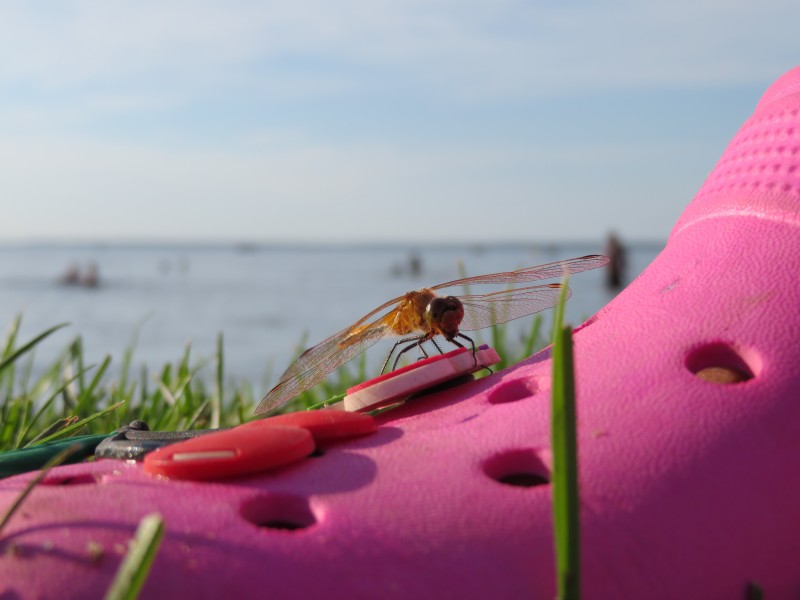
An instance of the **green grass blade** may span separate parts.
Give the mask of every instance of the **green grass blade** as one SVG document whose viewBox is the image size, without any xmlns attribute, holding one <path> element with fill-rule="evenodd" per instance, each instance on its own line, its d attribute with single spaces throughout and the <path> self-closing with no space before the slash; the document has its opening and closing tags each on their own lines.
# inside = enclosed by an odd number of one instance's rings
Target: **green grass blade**
<svg viewBox="0 0 800 600">
<path fill-rule="evenodd" d="M 493 324 L 491 328 L 492 342 L 492 347 L 497 351 L 501 358 L 501 360 L 494 368 L 501 370 L 507 367 L 511 363 L 510 355 L 511 351 L 507 342 L 507 326 L 504 324 Z"/>
<path fill-rule="evenodd" d="M 124 404 L 124 401 L 120 401 L 98 412 L 58 431 L 51 435 L 37 441 L 37 444 L 52 441 L 59 438 L 65 437 L 69 434 L 73 433 L 97 419 L 100 418 L 113 411 Z"/>
<path fill-rule="evenodd" d="M 12 353 L 15 345 L 22 319 L 22 314 L 17 314 L 15 317 L 13 322 L 6 335 L 2 354 L 0 354 L 0 358 L 5 359 Z"/>
<path fill-rule="evenodd" d="M 39 343 L 56 331 L 65 327 L 69 324 L 67 323 L 61 323 L 51 328 L 40 334 L 19 348 L 11 352 L 0 361 L 0 372 L 16 361 L 18 358 L 33 348 Z"/>
<path fill-rule="evenodd" d="M 217 338 L 217 350 L 216 389 L 216 393 L 212 396 L 211 413 L 211 418 L 210 427 L 215 429 L 220 427 L 221 415 L 221 411 L 223 402 L 224 384 L 224 350 L 223 335 L 220 331 Z"/>
<path fill-rule="evenodd" d="M 561 600 L 577 600 L 580 596 L 580 535 L 575 391 L 572 337 L 572 327 L 560 325 L 563 318 L 563 306 L 566 300 L 566 285 L 557 309 L 552 364 L 552 378 L 551 439 L 553 459 L 553 516 L 556 552 L 557 598 Z"/>
<path fill-rule="evenodd" d="M 165 532 L 163 518 L 158 513 L 150 513 L 140 521 L 129 550 L 119 567 L 113 581 L 106 594 L 105 600 L 133 600 L 137 597 L 149 574 L 151 567 L 159 548 Z"/>
<path fill-rule="evenodd" d="M 16 418 L 11 424 L 16 431 L 16 435 L 14 439 L 12 447 L 17 448 L 21 442 L 29 426 L 29 419 L 33 404 L 32 400 L 27 396 L 18 398 L 17 402 L 18 408 L 16 412 Z"/>
<path fill-rule="evenodd" d="M 93 398 L 95 391 L 98 387 L 103 376 L 106 372 L 110 364 L 112 359 L 110 355 L 106 355 L 98 370 L 95 374 L 88 386 L 83 387 L 78 398 L 78 411 L 80 412 L 87 411 L 88 407 L 92 404 Z M 78 372 L 83 373 L 94 367 L 92 365 L 86 369 Z"/>
<path fill-rule="evenodd" d="M 140 385 L 140 391 L 141 405 L 144 406 L 146 402 L 146 400 L 150 397 L 149 393 L 148 376 L 148 371 L 145 365 L 142 365 L 140 369 L 139 379 Z"/>
<path fill-rule="evenodd" d="M 346 395 L 346 391 L 338 394 L 334 395 L 323 401 L 308 405 L 305 410 L 309 411 L 318 409 L 326 407 L 341 400 L 343 400 Z"/>
<path fill-rule="evenodd" d="M 366 361 L 367 353 L 362 353 L 358 361 L 356 379 L 361 382 L 365 381 L 368 377 L 367 372 L 367 359 Z"/>
<path fill-rule="evenodd" d="M 536 349 L 539 336 L 543 320 L 541 314 L 536 314 L 532 321 L 531 328 L 524 340 L 524 345 L 522 355 L 523 359 L 532 355 Z"/>
<path fill-rule="evenodd" d="M 79 418 L 72 416 L 74 417 L 69 417 L 61 418 L 54 422 L 41 432 L 22 448 L 27 448 L 39 444 L 39 443 L 60 431 L 64 428 L 76 422 Z"/>
<path fill-rule="evenodd" d="M 180 430 L 185 430 L 194 429 L 202 415 L 209 406 L 210 404 L 210 399 L 206 399 L 198 406 L 194 413 L 184 420 L 181 424 Z M 217 429 L 220 427 L 209 427 L 213 429 Z"/>
<path fill-rule="evenodd" d="M 13 353 L 22 318 L 22 314 L 17 314 L 13 322 L 6 335 L 2 353 L 0 356 L 0 360 L 4 360 Z M 12 397 L 15 385 L 14 369 L 0 370 L 0 383 L 6 387 L 6 397 Z"/>
<path fill-rule="evenodd" d="M 56 397 L 69 385 L 82 373 L 94 367 L 91 365 L 66 381 L 41 404 L 25 429 L 18 438 L 16 446 L 17 448 L 28 435 L 31 429 L 42 416 L 49 409 Z M 44 431 L 33 440 L 25 445 L 28 446 L 37 443 L 37 440 L 44 437 Z M 50 435 L 51 432 L 46 435 Z"/>
<path fill-rule="evenodd" d="M 121 365 L 118 385 L 114 391 L 114 399 L 118 401 L 130 401 L 131 399 L 128 394 L 128 381 L 130 377 L 130 373 L 134 354 L 138 341 L 138 326 L 134 331 L 131 342 L 126 348 L 123 354 Z"/>
<path fill-rule="evenodd" d="M 85 388 L 84 369 L 84 363 L 83 342 L 81 336 L 77 336 L 70 347 L 70 358 L 77 365 L 78 379 L 77 378 L 78 386 L 78 396 L 82 396 Z"/>
<path fill-rule="evenodd" d="M 563 325 L 566 304 L 568 289 L 568 279 L 566 276 L 562 282 L 562 288 L 558 304 L 557 304 L 553 313 L 553 317 L 552 342 L 554 343 Z"/>
</svg>

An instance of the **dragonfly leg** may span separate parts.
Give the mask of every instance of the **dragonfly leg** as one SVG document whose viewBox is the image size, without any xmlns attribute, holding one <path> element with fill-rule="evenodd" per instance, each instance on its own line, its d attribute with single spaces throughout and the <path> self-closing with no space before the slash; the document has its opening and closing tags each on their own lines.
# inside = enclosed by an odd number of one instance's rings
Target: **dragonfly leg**
<svg viewBox="0 0 800 600">
<path fill-rule="evenodd" d="M 469 337 L 460 332 L 456 334 L 456 335 L 466 340 L 470 343 L 471 349 L 474 355 L 477 352 L 475 344 L 473 340 Z M 458 343 L 454 340 L 452 340 L 455 344 L 463 348 L 463 344 Z"/>
<path fill-rule="evenodd" d="M 399 340 L 395 343 L 387 356 L 380 372 L 381 375 L 384 374 L 391 358 L 399 346 L 406 343 L 415 342 L 399 352 L 392 369 L 396 368 L 397 360 L 402 353 L 418 344 L 421 344 L 425 337 L 424 335 L 422 336 L 417 336 L 406 338 Z"/>
<path fill-rule="evenodd" d="M 472 349 L 473 357 L 474 361 L 474 365 L 477 366 L 477 360 L 476 353 L 477 351 L 473 340 L 467 336 L 459 332 L 457 335 L 469 341 L 471 345 Z M 488 374 L 493 374 L 494 372 L 489 366 L 482 367 L 490 373 Z M 460 345 L 462 344 L 457 344 Z"/>
<path fill-rule="evenodd" d="M 471 348 L 474 362 L 474 366 L 477 366 L 477 359 L 476 352 L 477 352 L 475 344 L 473 340 L 469 337 L 460 332 L 455 335 L 466 340 L 470 343 Z M 461 347 L 465 347 L 459 343 L 454 340 L 450 340 L 455 344 Z"/>
<path fill-rule="evenodd" d="M 440 354 L 444 354 L 443 350 L 441 348 L 437 343 L 435 339 L 436 338 L 431 338 L 430 340 L 439 352 Z"/>
<path fill-rule="evenodd" d="M 393 365 L 392 370 L 395 370 L 402 355 L 402 354 L 418 346 L 423 355 L 427 358 L 428 356 L 424 349 L 422 345 L 428 338 L 424 335 L 417 338 L 411 338 L 415 341 L 399 351 L 396 356 Z"/>
</svg>

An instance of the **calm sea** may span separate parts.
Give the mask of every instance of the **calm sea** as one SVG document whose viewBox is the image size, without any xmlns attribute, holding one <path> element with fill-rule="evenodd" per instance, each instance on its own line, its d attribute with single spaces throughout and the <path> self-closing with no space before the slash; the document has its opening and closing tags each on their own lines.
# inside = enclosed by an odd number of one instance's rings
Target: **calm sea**
<svg viewBox="0 0 800 600">
<path fill-rule="evenodd" d="M 248 245 L 0 245 L 0 327 L 7 330 L 17 313 L 23 315 L 21 340 L 26 340 L 57 323 L 71 323 L 37 348 L 33 364 L 34 372 L 51 362 L 76 336 L 82 336 L 88 361 L 99 362 L 109 353 L 118 367 L 125 349 L 136 339 L 134 362 L 154 370 L 181 357 L 188 343 L 196 361 L 214 356 L 217 334 L 224 333 L 227 378 L 250 381 L 262 391 L 284 369 L 305 335 L 309 346 L 340 330 L 385 301 L 411 290 L 460 277 L 459 264 L 469 276 L 510 270 L 603 251 L 602 242 L 545 246 L 404 247 L 398 246 L 340 247 L 279 247 Z M 576 325 L 607 303 L 614 295 L 605 288 L 602 270 L 576 274 L 571 283 L 574 293 L 567 307 L 567 319 Z M 658 244 L 639 244 L 628 247 L 628 282 L 647 266 L 663 247 Z M 99 277 L 98 286 L 64 285 L 58 281 L 72 265 L 83 275 L 95 264 Z M 520 336 L 530 325 L 531 317 L 516 321 L 510 335 Z M 379 347 L 369 352 L 369 366 L 378 366 L 386 351 Z M 210 363 L 199 374 L 212 379 L 215 367 Z M 410 270 L 411 256 L 418 258 L 419 272 Z M 494 289 L 473 287 L 472 294 Z"/>
</svg>

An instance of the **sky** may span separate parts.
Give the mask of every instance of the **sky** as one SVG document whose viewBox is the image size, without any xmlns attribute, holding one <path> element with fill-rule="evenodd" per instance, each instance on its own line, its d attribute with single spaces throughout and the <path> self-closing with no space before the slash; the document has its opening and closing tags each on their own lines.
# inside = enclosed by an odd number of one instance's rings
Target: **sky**
<svg viewBox="0 0 800 600">
<path fill-rule="evenodd" d="M 247 241 L 256 243 L 465 242 L 596 240 L 612 229 L 629 240 L 663 240 L 771 81 L 800 63 L 800 4 L 795 0 L 677 0 L 670 2 L 600 0 L 284 1 L 6 1 L 0 4 L 0 243 L 39 241 Z"/>
</svg>

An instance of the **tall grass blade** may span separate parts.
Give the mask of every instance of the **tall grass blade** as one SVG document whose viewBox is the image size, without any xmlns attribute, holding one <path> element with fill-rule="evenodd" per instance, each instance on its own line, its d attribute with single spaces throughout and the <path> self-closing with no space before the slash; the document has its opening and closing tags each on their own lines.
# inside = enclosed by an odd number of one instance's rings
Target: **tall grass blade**
<svg viewBox="0 0 800 600">
<path fill-rule="evenodd" d="M 65 327 L 69 324 L 67 323 L 61 323 L 51 328 L 40 334 L 19 348 L 12 351 L 0 361 L 0 372 L 16 361 L 21 356 L 32 349 L 39 343 L 56 331 Z"/>
<path fill-rule="evenodd" d="M 120 401 L 92 415 L 74 423 L 58 431 L 51 435 L 37 441 L 37 444 L 52 441 L 59 438 L 64 437 L 77 431 L 91 422 L 108 414 L 124 404 L 124 401 Z"/>
<path fill-rule="evenodd" d="M 523 345 L 522 357 L 526 358 L 532 355 L 536 349 L 543 320 L 541 314 L 536 314 L 533 319 L 530 330 L 523 342 L 524 346 Z"/>
<path fill-rule="evenodd" d="M 138 342 L 138 326 L 134 331 L 131 342 L 124 351 L 122 359 L 118 385 L 114 391 L 114 399 L 119 401 L 122 400 L 130 400 L 128 393 L 128 380 L 130 376 L 131 367 L 136 346 Z"/>
<path fill-rule="evenodd" d="M 224 384 L 224 350 L 223 335 L 220 331 L 217 338 L 217 362 L 216 377 L 216 392 L 212 398 L 211 411 L 211 418 L 210 427 L 215 429 L 220 427 L 221 415 L 221 410 L 223 402 Z"/>
<path fill-rule="evenodd" d="M 101 364 L 98 370 L 88 385 L 81 390 L 79 395 L 77 412 L 88 412 L 89 407 L 93 404 L 94 396 L 95 391 L 100 383 L 103 376 L 107 370 L 112 360 L 111 356 L 107 355 Z M 80 375 L 93 367 L 93 365 L 83 370 L 79 371 Z"/>
<path fill-rule="evenodd" d="M 85 388 L 84 371 L 84 363 L 83 359 L 84 355 L 83 350 L 83 344 L 81 336 L 77 336 L 70 347 L 70 357 L 76 364 L 78 375 L 78 396 L 82 396 Z"/>
<path fill-rule="evenodd" d="M 138 597 L 139 593 L 149 574 L 151 567 L 159 548 L 165 532 L 164 522 L 160 514 L 152 513 L 144 517 L 140 522 L 135 534 L 128 552 L 119 567 L 113 581 L 106 594 L 105 600 L 132 600 Z"/>
<path fill-rule="evenodd" d="M 31 429 L 50 407 L 55 399 L 71 383 L 80 375 L 80 373 L 67 380 L 48 397 L 46 401 L 41 404 L 28 425 L 20 434 L 17 440 L 15 447 L 19 447 L 22 442 L 29 434 Z M 52 425 L 36 436 L 37 437 L 25 445 L 28 446 L 37 443 L 39 439 L 54 432 L 49 430 L 54 426 Z M 82 373 L 86 370 L 93 368 L 90 364 Z M 72 419 L 77 420 L 77 417 L 69 417 Z"/>
<path fill-rule="evenodd" d="M 17 314 L 8 331 L 5 340 L 2 354 L 0 354 L 0 360 L 4 360 L 13 353 L 22 318 L 22 314 Z M 0 383 L 5 383 L 7 391 L 6 395 L 10 397 L 13 393 L 15 385 L 14 369 L 5 370 L 0 369 Z"/>
<path fill-rule="evenodd" d="M 13 322 L 6 335 L 2 354 L 0 354 L 0 358 L 4 359 L 10 355 L 15 345 L 22 319 L 22 314 L 17 314 L 15 317 Z"/>
<path fill-rule="evenodd" d="M 210 403 L 210 399 L 206 399 L 200 404 L 193 414 L 184 420 L 181 424 L 180 430 L 185 430 L 194 429 L 203 413 L 208 407 Z M 220 427 L 209 427 L 213 429 L 217 429 Z"/>
<path fill-rule="evenodd" d="M 580 596 L 580 533 L 575 392 L 572 335 L 572 327 L 562 325 L 564 305 L 566 301 L 566 284 L 556 311 L 552 364 L 551 421 L 551 439 L 553 459 L 553 519 L 555 532 L 557 591 L 557 600 L 577 600 Z"/>
<path fill-rule="evenodd" d="M 59 419 L 53 423 L 40 433 L 23 447 L 26 448 L 36 445 L 49 438 L 63 429 L 77 422 L 78 417 L 74 416 Z"/>
</svg>

